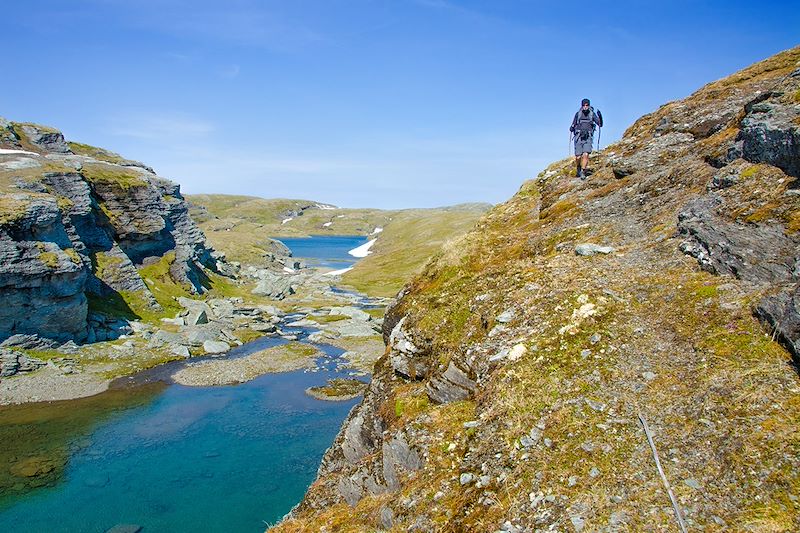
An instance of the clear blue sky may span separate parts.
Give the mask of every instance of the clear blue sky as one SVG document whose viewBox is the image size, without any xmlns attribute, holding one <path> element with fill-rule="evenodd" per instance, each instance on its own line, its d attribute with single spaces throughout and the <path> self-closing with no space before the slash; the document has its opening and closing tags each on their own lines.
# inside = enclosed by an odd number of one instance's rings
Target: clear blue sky
<svg viewBox="0 0 800 533">
<path fill-rule="evenodd" d="M 71 140 L 98 145 L 152 165 L 161 175 L 180 182 L 185 193 L 211 192 L 311 199 L 349 207 L 426 207 L 468 202 L 504 202 L 525 180 L 568 153 L 568 126 L 581 98 L 588 97 L 604 113 L 603 145 L 618 139 L 636 118 L 752 63 L 800 43 L 800 5 L 789 1 L 554 2 L 486 0 L 311 0 L 255 1 L 158 0 L 4 1 L 0 23 L 3 39 L 0 117 L 57 126 Z"/>
</svg>

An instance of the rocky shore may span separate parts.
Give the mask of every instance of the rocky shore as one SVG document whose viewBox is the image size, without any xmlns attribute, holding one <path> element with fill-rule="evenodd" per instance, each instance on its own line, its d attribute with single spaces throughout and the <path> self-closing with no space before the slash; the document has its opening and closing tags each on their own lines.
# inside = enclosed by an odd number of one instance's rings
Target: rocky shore
<svg viewBox="0 0 800 533">
<path fill-rule="evenodd" d="M 291 343 L 285 345 L 269 348 L 248 356 L 231 359 L 220 359 L 192 363 L 173 374 L 172 379 L 177 383 L 189 386 L 211 386 L 228 385 L 247 382 L 263 374 L 315 368 L 314 358 L 321 353 L 312 347 L 301 343 Z"/>
<path fill-rule="evenodd" d="M 239 280 L 242 296 L 203 298 L 178 297 L 175 301 L 181 308 L 172 318 L 162 318 L 157 324 L 136 320 L 119 320 L 111 326 L 125 332 L 112 340 L 79 345 L 71 341 L 61 344 L 32 335 L 16 335 L 0 344 L 0 405 L 79 398 L 103 392 L 114 378 L 133 374 L 169 361 L 185 360 L 188 364 L 176 372 L 171 379 L 184 385 L 205 386 L 229 384 L 247 381 L 264 373 L 315 368 L 319 352 L 312 344 L 296 343 L 297 337 L 311 331 L 305 341 L 332 345 L 345 350 L 340 366 L 367 373 L 384 350 L 380 333 L 383 320 L 358 308 L 361 297 L 334 289 L 335 280 L 319 271 L 306 269 L 288 273 L 249 268 L 243 270 Z M 277 338 L 290 343 L 243 357 L 226 358 L 232 348 L 265 336 Z M 210 356 L 216 359 L 192 363 L 193 358 Z M 262 292 L 269 292 L 271 297 L 263 297 Z"/>
</svg>

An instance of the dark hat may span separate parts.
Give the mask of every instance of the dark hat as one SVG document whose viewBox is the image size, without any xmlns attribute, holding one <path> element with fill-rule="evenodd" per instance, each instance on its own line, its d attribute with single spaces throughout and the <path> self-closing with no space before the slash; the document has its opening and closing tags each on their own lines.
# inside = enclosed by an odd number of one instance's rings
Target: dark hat
<svg viewBox="0 0 800 533">
<path fill-rule="evenodd" d="M 581 101 L 581 105 L 590 104 L 590 100 L 586 98 L 585 98 Z"/>
</svg>

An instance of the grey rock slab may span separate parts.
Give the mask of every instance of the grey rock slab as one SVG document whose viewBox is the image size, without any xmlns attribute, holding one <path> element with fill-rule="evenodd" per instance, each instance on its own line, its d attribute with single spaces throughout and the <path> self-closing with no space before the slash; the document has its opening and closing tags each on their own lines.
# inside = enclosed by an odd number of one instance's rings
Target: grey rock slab
<svg viewBox="0 0 800 533">
<path fill-rule="evenodd" d="M 426 386 L 426 391 L 430 399 L 441 404 L 468 399 L 475 391 L 477 386 L 475 380 L 470 377 L 468 373 L 460 368 L 451 360 L 445 372 L 438 376 L 433 377 Z"/>
<path fill-rule="evenodd" d="M 576 255 L 585 256 L 591 256 L 597 254 L 608 254 L 613 253 L 616 249 L 610 246 L 604 246 L 588 243 L 584 244 L 580 244 L 575 247 L 575 251 Z"/>
<path fill-rule="evenodd" d="M 203 348 L 206 353 L 211 354 L 218 354 L 225 353 L 230 350 L 230 346 L 227 342 L 210 340 L 203 343 Z"/>
<path fill-rule="evenodd" d="M 497 322 L 504 323 L 509 323 L 514 319 L 516 314 L 514 310 L 509 309 L 503 312 L 496 317 Z"/>
</svg>

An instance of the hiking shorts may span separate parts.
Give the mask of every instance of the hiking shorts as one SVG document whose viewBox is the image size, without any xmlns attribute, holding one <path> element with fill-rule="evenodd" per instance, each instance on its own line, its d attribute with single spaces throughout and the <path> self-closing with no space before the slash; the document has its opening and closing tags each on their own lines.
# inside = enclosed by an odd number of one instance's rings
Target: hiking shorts
<svg viewBox="0 0 800 533">
<path fill-rule="evenodd" d="M 593 145 L 593 135 L 589 135 L 585 140 L 581 140 L 581 136 L 576 134 L 574 144 L 575 142 L 575 155 L 579 156 L 584 153 L 591 153 Z"/>
</svg>

